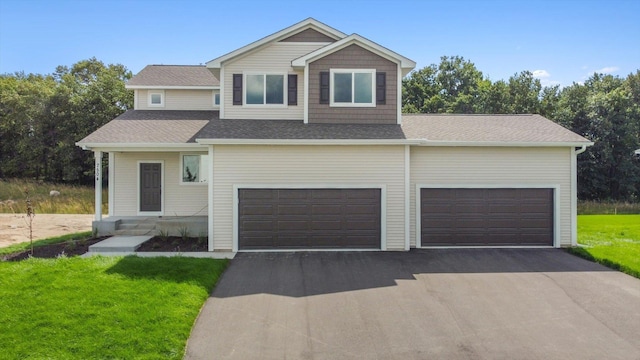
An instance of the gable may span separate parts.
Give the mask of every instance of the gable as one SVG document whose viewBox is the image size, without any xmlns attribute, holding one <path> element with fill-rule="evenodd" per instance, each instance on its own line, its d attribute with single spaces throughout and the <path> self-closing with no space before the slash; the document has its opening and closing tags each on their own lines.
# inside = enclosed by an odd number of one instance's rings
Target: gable
<svg viewBox="0 0 640 360">
<path fill-rule="evenodd" d="M 337 40 L 324 34 L 323 34 L 312 28 L 307 29 L 302 31 L 298 33 L 281 40 L 279 42 L 318 42 L 331 43 Z"/>
</svg>

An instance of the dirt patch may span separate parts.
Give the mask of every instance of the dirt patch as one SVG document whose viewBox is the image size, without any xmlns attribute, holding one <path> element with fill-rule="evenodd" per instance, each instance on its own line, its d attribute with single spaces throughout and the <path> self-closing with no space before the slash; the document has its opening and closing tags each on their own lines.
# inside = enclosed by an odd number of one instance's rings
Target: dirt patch
<svg viewBox="0 0 640 360">
<path fill-rule="evenodd" d="M 88 214 L 37 214 L 33 219 L 33 235 L 35 240 L 84 231 L 90 231 L 94 215 Z M 9 214 L 0 214 L 0 247 L 4 247 L 23 242 L 29 241 L 29 235 L 28 220 L 25 215 Z"/>
<path fill-rule="evenodd" d="M 136 251 L 139 252 L 204 252 L 208 251 L 207 240 L 206 238 L 202 239 L 196 238 L 184 238 L 171 236 L 166 238 L 163 238 L 156 236 L 142 244 Z"/>
</svg>

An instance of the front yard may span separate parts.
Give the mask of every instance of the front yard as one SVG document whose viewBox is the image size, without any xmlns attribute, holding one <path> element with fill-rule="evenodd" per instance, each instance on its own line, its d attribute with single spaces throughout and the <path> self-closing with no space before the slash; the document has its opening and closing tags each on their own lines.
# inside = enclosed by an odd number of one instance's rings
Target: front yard
<svg viewBox="0 0 640 360">
<path fill-rule="evenodd" d="M 227 260 L 200 259 L 176 257 L 170 258 L 107 257 L 63 258 L 53 259 L 31 259 L 19 262 L 0 262 L 0 343 L 3 349 L 1 357 L 7 359 L 42 358 L 74 358 L 79 359 L 102 358 L 156 358 L 181 359 L 192 326 L 202 305 L 207 298 L 227 264 Z"/>
<path fill-rule="evenodd" d="M 598 262 L 636 277 L 640 278 L 640 215 L 579 215 L 578 220 L 578 243 L 584 247 L 569 249 L 573 253 Z"/>
</svg>

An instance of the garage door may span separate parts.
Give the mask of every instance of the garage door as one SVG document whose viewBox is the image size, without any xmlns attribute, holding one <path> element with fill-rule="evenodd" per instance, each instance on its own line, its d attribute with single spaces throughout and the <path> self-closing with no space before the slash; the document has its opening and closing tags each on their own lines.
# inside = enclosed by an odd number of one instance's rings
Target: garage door
<svg viewBox="0 0 640 360">
<path fill-rule="evenodd" d="M 528 246 L 553 245 L 553 189 L 476 189 L 422 188 L 421 193 L 421 246 Z"/>
<path fill-rule="evenodd" d="M 329 249 L 340 248 L 380 248 L 381 242 L 380 231 L 381 198 L 380 189 L 239 189 L 239 249 L 304 249 L 325 248 Z"/>
</svg>

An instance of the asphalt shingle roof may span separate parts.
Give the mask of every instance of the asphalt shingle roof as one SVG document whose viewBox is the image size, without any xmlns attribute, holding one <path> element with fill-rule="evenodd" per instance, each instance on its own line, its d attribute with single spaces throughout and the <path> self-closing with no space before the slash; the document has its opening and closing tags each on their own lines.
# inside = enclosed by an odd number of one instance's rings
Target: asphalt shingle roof
<svg viewBox="0 0 640 360">
<path fill-rule="evenodd" d="M 321 140 L 327 139 L 390 140 L 423 140 L 435 142 L 497 143 L 501 142 L 536 143 L 588 143 L 588 140 L 539 115 L 455 115 L 433 114 L 404 114 L 402 125 L 354 124 L 305 124 L 300 120 L 261 120 L 219 119 L 219 111 L 129 110 L 85 138 L 79 143 L 193 143 L 197 139 Z"/>
<path fill-rule="evenodd" d="M 200 65 L 148 65 L 137 74 L 130 79 L 127 83 L 128 86 L 170 86 L 174 87 L 185 86 L 219 86 L 219 80 L 215 77 L 211 71 L 204 66 Z"/>
</svg>

